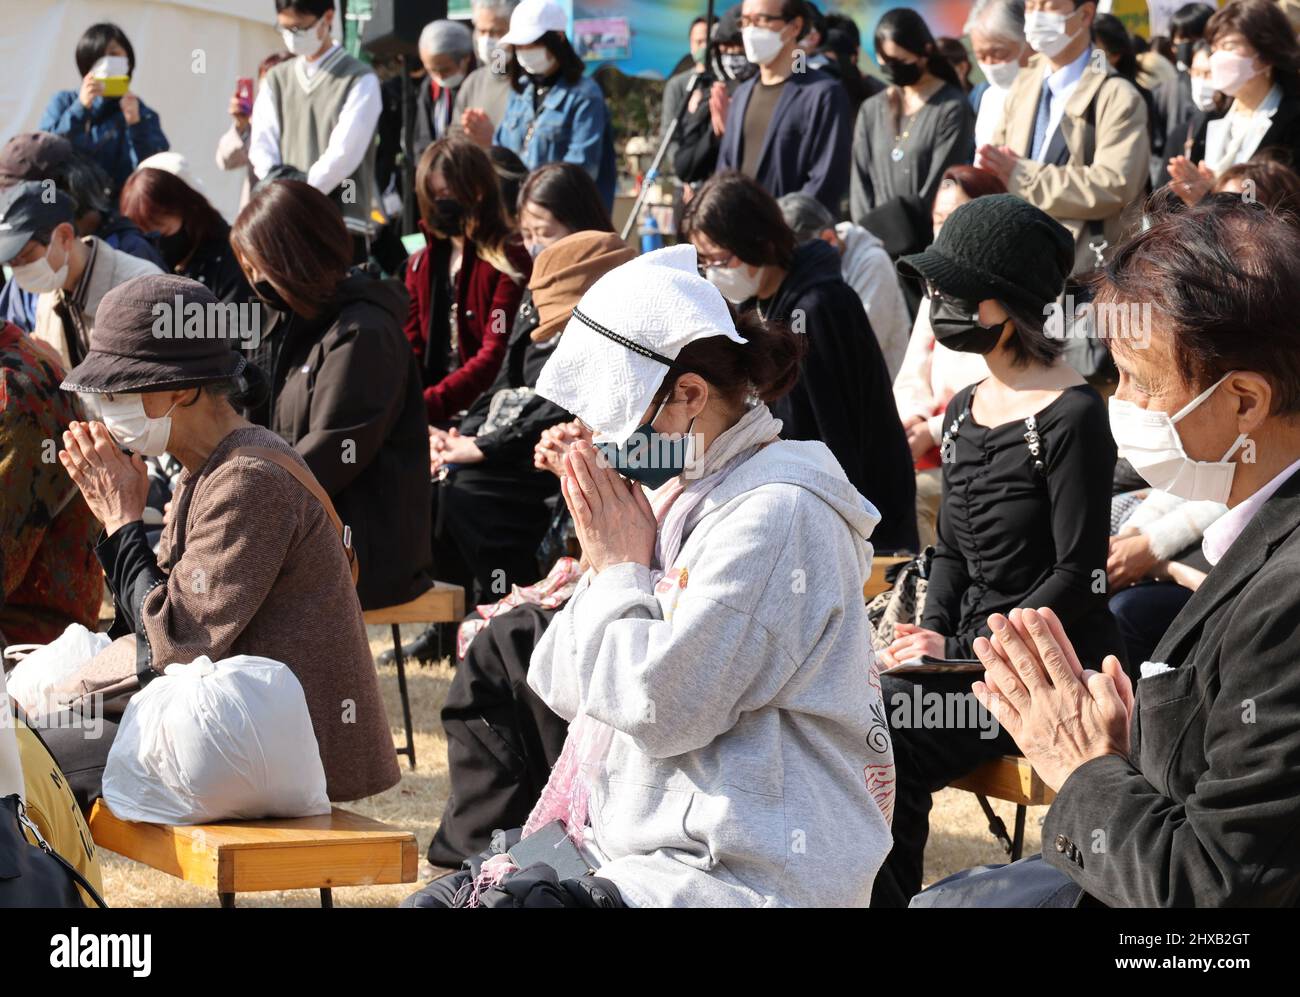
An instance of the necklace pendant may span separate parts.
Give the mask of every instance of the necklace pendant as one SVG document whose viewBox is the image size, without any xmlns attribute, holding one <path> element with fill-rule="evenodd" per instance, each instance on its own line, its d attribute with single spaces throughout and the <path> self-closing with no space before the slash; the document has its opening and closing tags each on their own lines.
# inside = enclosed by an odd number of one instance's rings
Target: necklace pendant
<svg viewBox="0 0 1300 997">
<path fill-rule="evenodd" d="M 903 149 L 899 146 L 895 146 L 891 152 L 891 159 L 895 162 L 899 162 L 903 159 L 905 154 Z"/>
</svg>

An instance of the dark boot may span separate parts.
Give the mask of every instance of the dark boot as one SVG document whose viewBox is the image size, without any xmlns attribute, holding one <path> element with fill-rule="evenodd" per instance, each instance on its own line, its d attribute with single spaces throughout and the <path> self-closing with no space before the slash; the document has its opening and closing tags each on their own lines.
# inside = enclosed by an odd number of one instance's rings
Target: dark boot
<svg viewBox="0 0 1300 997">
<path fill-rule="evenodd" d="M 439 660 L 444 656 L 450 654 L 455 664 L 455 624 L 432 623 L 412 641 L 402 645 L 403 656 L 407 661 L 416 660 L 423 665 Z M 393 664 L 396 656 L 391 648 L 381 653 L 376 660 L 379 665 Z"/>
</svg>

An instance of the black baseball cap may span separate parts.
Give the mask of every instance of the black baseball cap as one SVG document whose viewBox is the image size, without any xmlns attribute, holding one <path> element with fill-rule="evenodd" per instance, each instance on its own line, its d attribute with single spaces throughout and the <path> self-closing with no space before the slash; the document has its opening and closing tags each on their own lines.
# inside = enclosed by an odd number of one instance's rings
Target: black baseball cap
<svg viewBox="0 0 1300 997">
<path fill-rule="evenodd" d="M 37 233 L 46 233 L 63 223 L 73 223 L 75 216 L 74 202 L 68 194 L 59 190 L 49 181 L 25 181 L 0 192 L 0 264 L 6 264 L 19 254 Z"/>
</svg>

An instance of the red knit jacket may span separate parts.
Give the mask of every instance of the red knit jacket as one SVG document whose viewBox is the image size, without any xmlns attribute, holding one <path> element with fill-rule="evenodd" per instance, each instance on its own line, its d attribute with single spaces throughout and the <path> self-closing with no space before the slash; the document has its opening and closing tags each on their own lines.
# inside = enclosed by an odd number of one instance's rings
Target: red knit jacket
<svg viewBox="0 0 1300 997">
<path fill-rule="evenodd" d="M 518 307 L 531 273 L 532 259 L 517 239 L 506 245 L 506 257 L 520 275 L 516 280 L 479 257 L 473 244 L 466 240 L 463 260 L 456 287 L 458 307 L 458 351 L 460 366 L 438 382 L 423 388 L 429 423 L 445 423 L 470 404 L 493 383 L 503 361 Z M 404 330 L 423 371 L 433 295 L 429 245 L 408 259 L 404 280 L 410 299 Z"/>
</svg>

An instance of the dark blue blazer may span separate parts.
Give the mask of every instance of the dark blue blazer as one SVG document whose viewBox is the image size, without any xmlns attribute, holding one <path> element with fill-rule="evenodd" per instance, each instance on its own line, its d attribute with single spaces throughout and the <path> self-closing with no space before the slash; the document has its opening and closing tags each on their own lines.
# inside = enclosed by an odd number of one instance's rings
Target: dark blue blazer
<svg viewBox="0 0 1300 997">
<path fill-rule="evenodd" d="M 790 75 L 776 104 L 758 162 L 756 180 L 776 198 L 799 190 L 814 196 L 837 217 L 849 184 L 851 156 L 852 126 L 849 101 L 839 80 L 817 69 Z M 751 95 L 760 78 L 756 75 L 738 87 L 732 98 L 719 151 L 718 170 L 739 169 L 743 159 L 742 141 L 744 117 Z"/>
</svg>

